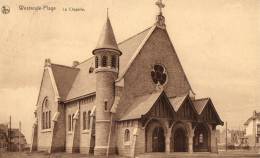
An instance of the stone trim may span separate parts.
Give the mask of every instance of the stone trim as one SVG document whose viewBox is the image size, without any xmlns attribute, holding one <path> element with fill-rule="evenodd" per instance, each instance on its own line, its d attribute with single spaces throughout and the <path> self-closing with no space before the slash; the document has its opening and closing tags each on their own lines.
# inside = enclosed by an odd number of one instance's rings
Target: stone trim
<svg viewBox="0 0 260 158">
<path fill-rule="evenodd" d="M 52 132 L 52 129 L 43 129 L 42 128 L 41 133 L 45 133 Z"/>
</svg>

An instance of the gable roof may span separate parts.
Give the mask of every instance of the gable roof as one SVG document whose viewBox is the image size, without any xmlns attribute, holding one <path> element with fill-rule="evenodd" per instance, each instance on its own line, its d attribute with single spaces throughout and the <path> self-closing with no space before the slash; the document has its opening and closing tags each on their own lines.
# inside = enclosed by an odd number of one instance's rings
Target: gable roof
<svg viewBox="0 0 260 158">
<path fill-rule="evenodd" d="M 203 98 L 195 100 L 194 99 L 193 104 L 194 106 L 199 115 L 201 115 L 204 110 L 207 106 L 210 106 L 214 113 L 215 113 L 218 120 L 217 120 L 220 125 L 223 125 L 224 123 L 220 118 L 210 98 Z"/>
<path fill-rule="evenodd" d="M 62 65 L 55 64 L 51 64 L 51 68 L 53 73 L 54 79 L 57 86 L 58 92 L 62 100 L 66 99 L 67 96 L 77 75 L 79 71 L 79 69 Z"/>
<path fill-rule="evenodd" d="M 192 101 L 195 108 L 198 114 L 201 114 L 203 110 L 207 104 L 209 100 L 209 98 L 203 98 L 195 100 Z"/>
<path fill-rule="evenodd" d="M 73 83 L 69 92 L 66 98 L 66 100 L 70 100 L 75 98 L 93 93 L 96 91 L 96 82 L 95 73 L 93 72 L 91 73 L 89 72 L 90 68 L 94 68 L 94 57 L 92 57 L 79 64 L 76 68 L 80 69 L 80 70 L 75 78 L 74 83 Z"/>
<path fill-rule="evenodd" d="M 126 71 L 133 61 L 138 54 L 141 48 L 142 48 L 146 41 L 149 37 L 156 27 L 154 26 L 152 26 L 137 34 L 123 41 L 118 44 L 119 48 L 122 52 L 122 54 L 120 57 L 120 67 L 119 76 L 118 80 L 120 80 L 123 76 Z"/>
<path fill-rule="evenodd" d="M 260 112 L 258 112 L 254 111 L 252 116 L 248 118 L 246 122 L 243 124 L 247 126 L 250 122 L 251 121 L 254 119 L 259 119 L 260 121 Z"/>
<path fill-rule="evenodd" d="M 95 88 L 96 81 L 94 73 L 89 73 L 89 68 L 92 67 L 94 68 L 94 56 L 92 56 L 75 67 L 63 66 L 64 65 L 53 64 L 52 68 L 54 77 L 56 82 L 57 88 L 60 94 L 59 94 L 62 100 L 65 101 L 73 100 L 88 95 L 95 93 L 96 89 Z M 118 44 L 119 50 L 123 53 L 120 57 L 119 68 L 119 73 L 118 78 L 116 82 L 121 80 L 124 76 L 130 66 L 144 45 L 156 28 L 161 29 L 154 25 L 148 28 L 141 32 L 119 43 Z M 103 39 L 103 43 L 107 40 Z M 189 83 L 187 79 L 188 85 Z"/>
<path fill-rule="evenodd" d="M 174 108 L 175 112 L 177 112 L 183 103 L 187 96 L 188 95 L 183 95 L 185 96 L 181 96 L 172 98 L 169 99 L 172 106 Z"/>
<path fill-rule="evenodd" d="M 152 107 L 157 100 L 161 95 L 163 91 L 159 91 L 146 95 L 135 98 L 134 101 L 127 111 L 125 113 L 122 118 L 120 118 L 121 121 L 124 120 L 138 119 L 142 117 L 141 116 L 147 113 Z"/>
<path fill-rule="evenodd" d="M 94 73 L 89 73 L 90 66 L 94 68 L 94 56 L 92 56 L 75 67 L 63 66 L 65 65 L 52 64 L 51 69 L 52 68 L 54 76 L 58 89 L 60 96 L 63 100 L 67 100 L 75 99 L 82 96 L 87 95 L 91 93 L 95 93 L 96 89 L 95 88 L 96 81 Z M 119 49 L 123 52 L 121 56 L 120 57 L 120 63 L 119 61 L 120 67 L 119 72 L 119 76 L 126 70 L 131 58 L 133 57 L 134 52 L 137 52 L 136 51 L 140 45 L 148 35 L 152 28 L 154 29 L 154 27 L 149 27 L 143 31 L 123 41 L 118 44 Z"/>
</svg>

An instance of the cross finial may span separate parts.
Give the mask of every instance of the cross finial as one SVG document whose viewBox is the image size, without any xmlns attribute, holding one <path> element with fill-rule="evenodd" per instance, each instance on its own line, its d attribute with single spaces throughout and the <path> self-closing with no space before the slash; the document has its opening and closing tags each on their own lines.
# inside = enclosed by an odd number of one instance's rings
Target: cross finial
<svg viewBox="0 0 260 158">
<path fill-rule="evenodd" d="M 109 18 L 109 8 L 107 8 L 107 18 Z"/>
<path fill-rule="evenodd" d="M 162 3 L 162 0 L 157 0 L 157 2 L 155 3 L 158 7 L 159 9 L 159 13 L 161 16 L 162 12 L 162 8 L 166 7 L 164 6 L 166 5 Z"/>
</svg>

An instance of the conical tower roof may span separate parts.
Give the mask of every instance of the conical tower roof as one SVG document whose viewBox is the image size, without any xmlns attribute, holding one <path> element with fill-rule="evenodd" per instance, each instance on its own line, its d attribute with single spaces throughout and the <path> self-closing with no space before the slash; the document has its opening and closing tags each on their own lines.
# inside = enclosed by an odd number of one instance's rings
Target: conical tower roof
<svg viewBox="0 0 260 158">
<path fill-rule="evenodd" d="M 109 17 L 107 17 L 107 19 L 100 36 L 96 47 L 94 51 L 98 49 L 103 49 L 105 48 L 110 49 L 119 50 L 114 34 Z"/>
</svg>

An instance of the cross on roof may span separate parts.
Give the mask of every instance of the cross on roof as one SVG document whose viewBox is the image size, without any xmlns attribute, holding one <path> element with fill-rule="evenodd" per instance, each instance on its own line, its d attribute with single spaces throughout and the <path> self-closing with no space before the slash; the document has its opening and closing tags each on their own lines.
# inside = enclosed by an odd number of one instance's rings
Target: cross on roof
<svg viewBox="0 0 260 158">
<path fill-rule="evenodd" d="M 166 7 L 164 6 L 166 5 L 162 3 L 162 0 L 158 0 L 155 4 L 157 5 L 159 9 L 159 13 L 162 14 L 162 8 Z"/>
</svg>

